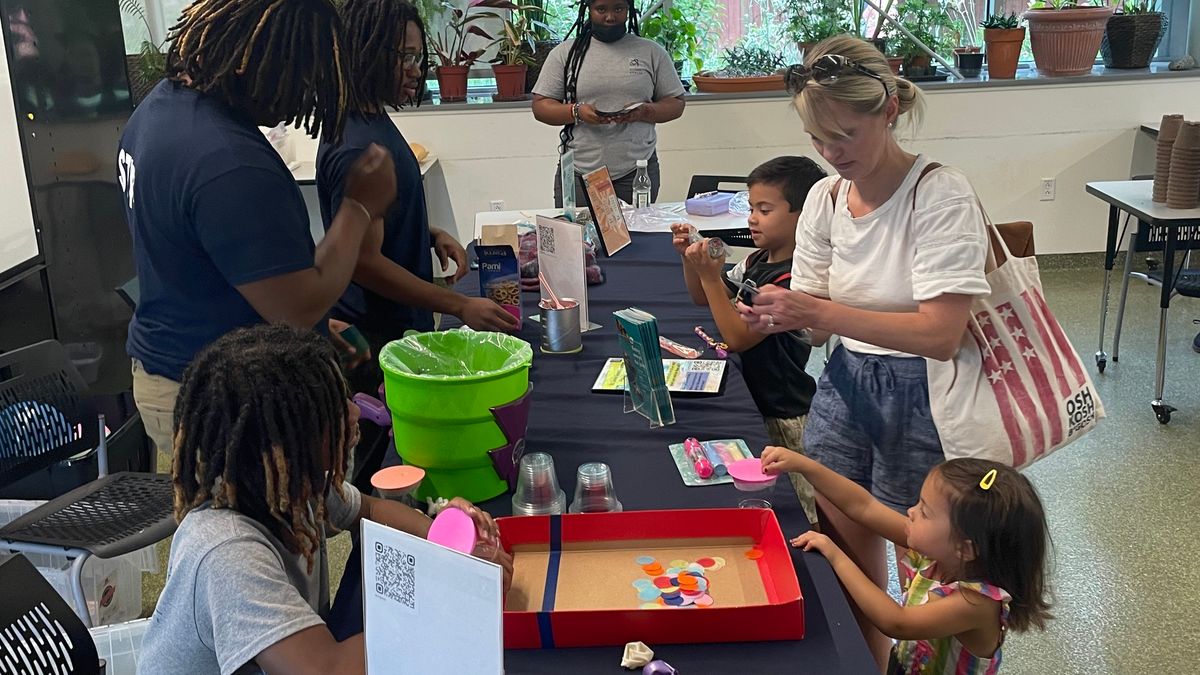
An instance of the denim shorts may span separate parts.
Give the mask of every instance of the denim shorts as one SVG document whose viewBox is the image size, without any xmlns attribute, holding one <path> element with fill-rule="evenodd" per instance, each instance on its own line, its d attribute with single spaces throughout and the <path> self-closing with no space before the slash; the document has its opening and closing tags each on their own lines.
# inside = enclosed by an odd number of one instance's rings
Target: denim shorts
<svg viewBox="0 0 1200 675">
<path fill-rule="evenodd" d="M 926 363 L 923 358 L 872 355 L 853 352 L 840 345 L 834 352 L 821 377 L 807 417 L 804 439 L 805 454 L 839 474 L 861 485 L 886 506 L 902 513 L 918 502 L 923 481 L 931 468 L 944 461 L 944 454 L 930 412 Z"/>
</svg>

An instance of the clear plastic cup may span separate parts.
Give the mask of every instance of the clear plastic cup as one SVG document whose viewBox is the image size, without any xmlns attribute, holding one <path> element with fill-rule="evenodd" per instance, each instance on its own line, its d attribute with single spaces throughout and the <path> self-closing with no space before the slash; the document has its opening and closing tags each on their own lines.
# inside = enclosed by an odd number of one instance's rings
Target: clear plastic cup
<svg viewBox="0 0 1200 675">
<path fill-rule="evenodd" d="M 738 504 L 738 508 L 751 509 L 772 509 L 772 504 L 767 500 L 750 498 L 752 499 L 743 499 Z"/>
<path fill-rule="evenodd" d="M 517 483 L 512 502 L 514 515 L 555 515 L 564 513 L 566 505 L 565 493 L 559 488 L 553 459 L 548 453 L 537 452 L 525 454 L 519 464 Z"/>
<path fill-rule="evenodd" d="M 616 496 L 610 468 L 607 464 L 598 462 L 584 464 L 579 467 L 577 473 L 577 481 L 574 499 L 570 509 L 570 513 L 593 513 L 622 511 L 622 506 Z"/>
</svg>

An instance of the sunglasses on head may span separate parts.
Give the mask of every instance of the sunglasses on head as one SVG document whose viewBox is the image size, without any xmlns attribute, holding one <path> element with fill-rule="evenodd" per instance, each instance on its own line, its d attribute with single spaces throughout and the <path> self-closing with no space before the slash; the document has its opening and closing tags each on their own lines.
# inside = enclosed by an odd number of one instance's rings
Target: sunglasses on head
<svg viewBox="0 0 1200 675">
<path fill-rule="evenodd" d="M 835 54 L 827 54 L 820 57 L 810 66 L 803 64 L 796 64 L 789 67 L 785 74 L 785 83 L 789 92 L 794 95 L 800 92 L 810 80 L 823 85 L 835 82 L 848 71 L 873 78 L 883 86 L 885 95 L 889 95 L 886 83 L 880 75 L 869 69 L 843 56 Z"/>
</svg>

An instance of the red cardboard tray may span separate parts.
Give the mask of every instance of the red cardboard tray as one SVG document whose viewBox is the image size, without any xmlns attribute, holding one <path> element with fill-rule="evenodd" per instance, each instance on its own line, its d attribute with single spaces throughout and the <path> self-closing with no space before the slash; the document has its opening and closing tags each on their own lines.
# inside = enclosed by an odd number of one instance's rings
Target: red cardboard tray
<svg viewBox="0 0 1200 675">
<path fill-rule="evenodd" d="M 503 546 L 514 555 L 513 585 L 505 600 L 504 625 L 505 648 L 542 648 L 621 645 L 634 640 L 652 644 L 792 640 L 804 637 L 803 600 L 788 546 L 773 510 L 733 508 L 643 511 L 555 516 L 522 516 L 497 519 Z M 642 563 L 649 557 L 666 570 L 674 562 L 725 561 L 702 572 L 712 606 L 646 608 L 635 584 L 640 578 L 652 583 L 666 574 Z M 759 549 L 761 557 L 746 557 L 750 549 Z"/>
</svg>

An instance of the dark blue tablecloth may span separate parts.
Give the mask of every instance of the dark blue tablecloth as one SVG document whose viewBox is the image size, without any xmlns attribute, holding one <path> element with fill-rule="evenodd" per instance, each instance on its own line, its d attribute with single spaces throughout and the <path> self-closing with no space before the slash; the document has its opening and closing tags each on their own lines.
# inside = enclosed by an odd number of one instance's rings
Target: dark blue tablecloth
<svg viewBox="0 0 1200 675">
<path fill-rule="evenodd" d="M 722 397 L 674 399 L 676 424 L 652 430 L 645 417 L 624 413 L 621 395 L 590 393 L 590 388 L 606 359 L 620 354 L 612 312 L 633 305 L 657 316 L 660 334 L 690 346 L 703 346 L 692 330 L 698 324 L 717 334 L 707 308 L 693 305 L 686 291 L 677 255 L 671 248 L 669 234 L 633 234 L 633 243 L 614 257 L 600 260 L 608 279 L 604 285 L 589 287 L 589 316 L 603 328 L 584 334 L 582 353 L 568 356 L 540 354 L 538 324 L 527 320 L 520 336 L 535 345 L 531 379 L 535 386 L 526 450 L 552 453 L 561 485 L 571 500 L 577 466 L 588 461 L 604 461 L 611 466 L 617 493 L 626 510 L 669 508 L 735 507 L 742 498 L 763 496 L 771 501 L 787 537 L 798 534 L 810 527 L 788 480 L 779 480 L 772 494 L 739 492 L 731 485 L 688 487 L 683 484 L 667 447 L 691 435 L 703 439 L 743 437 L 757 455 L 768 439 L 763 424 L 732 358 Z M 804 597 L 807 636 L 801 641 L 680 645 L 651 645 L 657 655 L 684 673 L 869 673 L 876 669 L 832 570 L 822 556 L 797 551 L 792 554 Z M 507 651 L 505 659 L 507 673 L 619 673 L 620 647 Z M 481 505 L 494 515 L 511 514 L 510 493 Z M 478 281 L 472 274 L 459 285 L 463 293 L 478 294 Z M 536 295 L 525 294 L 526 313 L 536 312 Z"/>
</svg>

